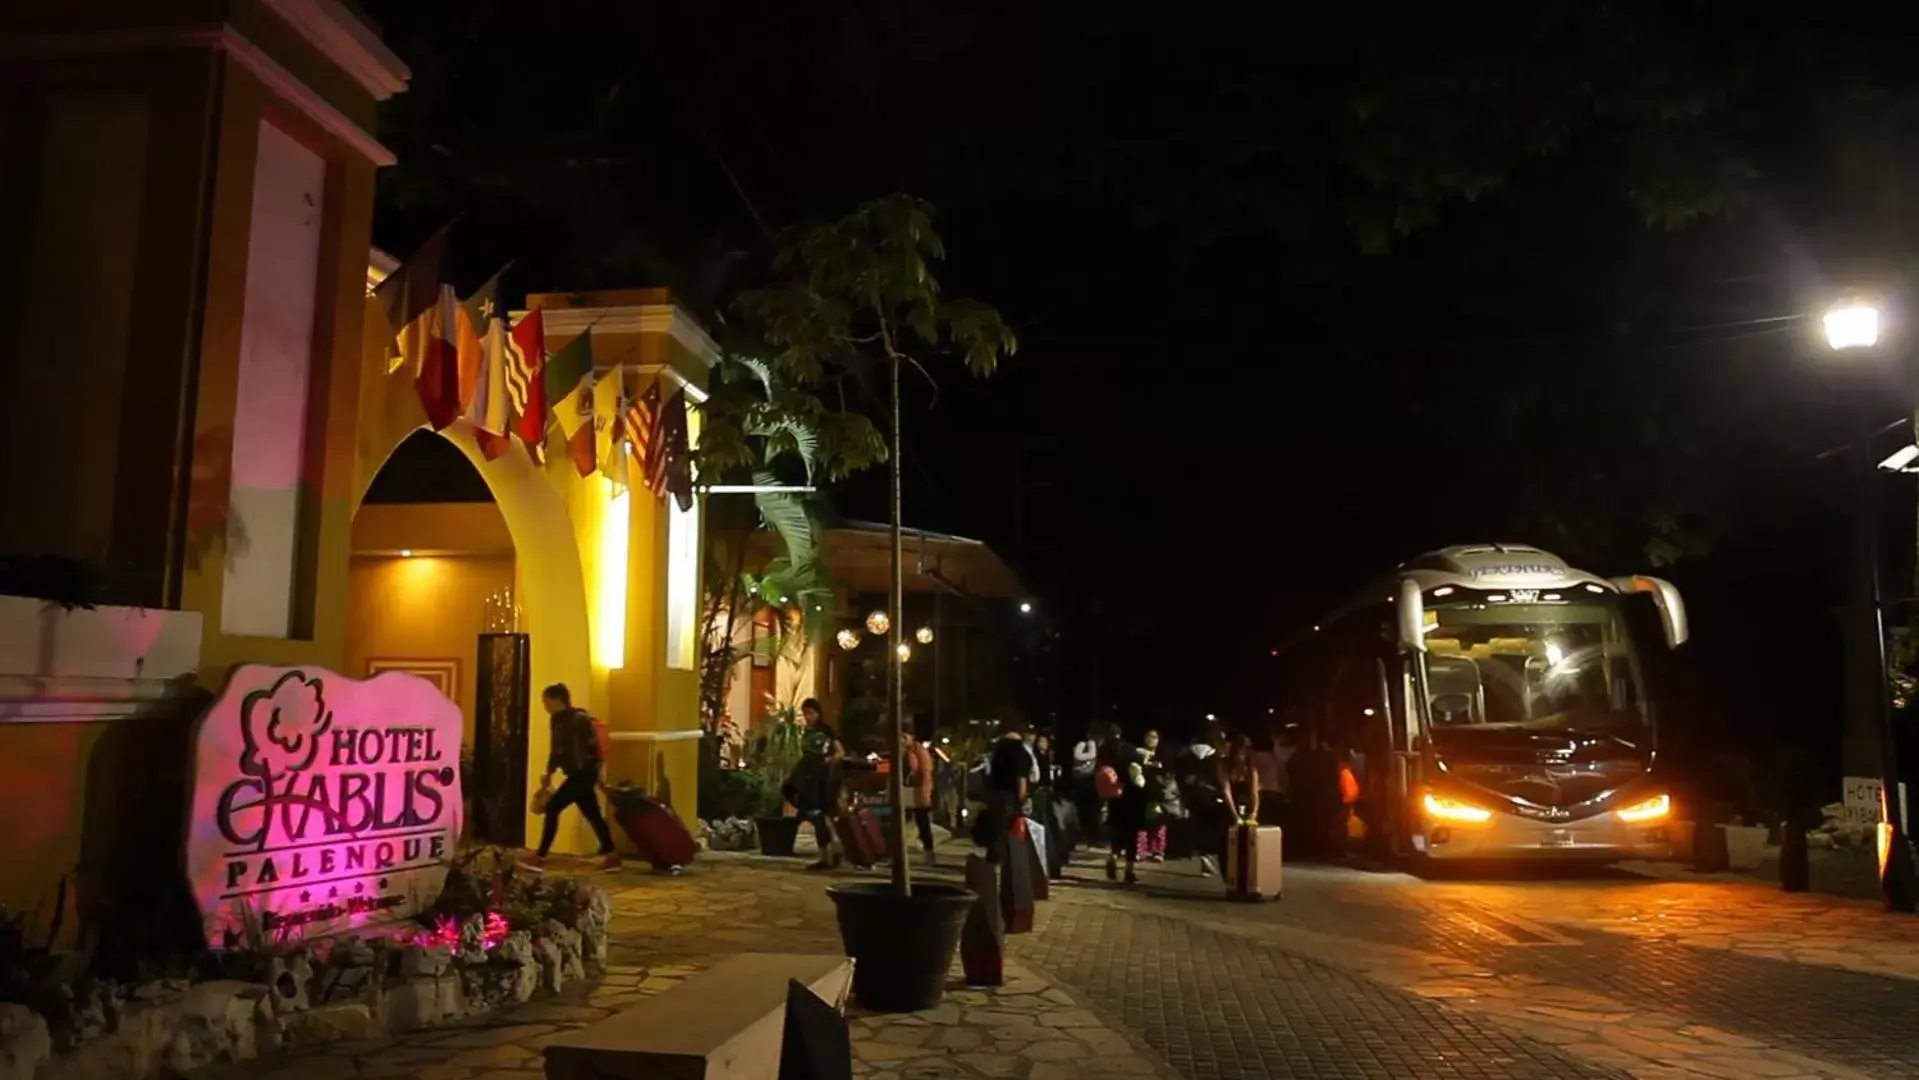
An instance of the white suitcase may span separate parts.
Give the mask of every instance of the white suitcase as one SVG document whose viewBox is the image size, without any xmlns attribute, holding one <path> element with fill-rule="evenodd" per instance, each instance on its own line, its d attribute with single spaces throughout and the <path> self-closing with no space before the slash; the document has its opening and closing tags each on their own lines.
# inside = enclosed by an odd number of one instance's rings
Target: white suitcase
<svg viewBox="0 0 1919 1080">
<path fill-rule="evenodd" d="M 1282 830 L 1278 827 L 1241 826 L 1232 826 L 1228 838 L 1225 876 L 1229 897 L 1236 900 L 1263 901 L 1279 899 L 1282 892 Z"/>
</svg>

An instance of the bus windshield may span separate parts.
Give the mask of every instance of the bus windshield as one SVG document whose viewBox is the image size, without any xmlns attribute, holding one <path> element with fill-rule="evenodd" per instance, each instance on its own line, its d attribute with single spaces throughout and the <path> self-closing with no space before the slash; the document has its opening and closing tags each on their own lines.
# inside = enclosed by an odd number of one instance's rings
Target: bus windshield
<svg viewBox="0 0 1919 1080">
<path fill-rule="evenodd" d="M 1471 598 L 1428 607 L 1426 639 L 1431 721 L 1436 729 L 1479 727 L 1541 730 L 1644 725 L 1647 721 L 1637 664 L 1626 625 L 1613 603 L 1596 599 L 1564 603 L 1518 603 Z"/>
</svg>

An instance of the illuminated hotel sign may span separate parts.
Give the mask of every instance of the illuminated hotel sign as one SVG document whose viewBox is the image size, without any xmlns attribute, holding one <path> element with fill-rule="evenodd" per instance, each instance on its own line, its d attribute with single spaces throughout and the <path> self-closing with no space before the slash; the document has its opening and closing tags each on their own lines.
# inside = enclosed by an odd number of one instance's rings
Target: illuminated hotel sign
<svg viewBox="0 0 1919 1080">
<path fill-rule="evenodd" d="M 219 946 L 252 918 L 268 936 L 307 936 L 409 915 L 436 899 L 461 830 L 463 808 L 458 765 L 463 728 L 461 710 L 430 682 L 406 673 L 387 672 L 362 682 L 319 669 L 242 665 L 197 728 L 194 781 L 185 865 L 212 944 Z"/>
</svg>

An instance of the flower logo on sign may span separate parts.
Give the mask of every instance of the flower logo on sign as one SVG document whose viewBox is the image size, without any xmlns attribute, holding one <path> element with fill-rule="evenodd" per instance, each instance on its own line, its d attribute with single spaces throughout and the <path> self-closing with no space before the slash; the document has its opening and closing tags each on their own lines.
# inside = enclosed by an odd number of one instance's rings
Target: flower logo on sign
<svg viewBox="0 0 1919 1080">
<path fill-rule="evenodd" d="M 252 693 L 245 698 L 241 710 L 241 728 L 245 747 L 240 764 L 243 772 L 267 780 L 311 768 L 333 718 L 325 702 L 322 681 L 306 679 L 300 671 L 290 671 L 269 687 Z"/>
</svg>

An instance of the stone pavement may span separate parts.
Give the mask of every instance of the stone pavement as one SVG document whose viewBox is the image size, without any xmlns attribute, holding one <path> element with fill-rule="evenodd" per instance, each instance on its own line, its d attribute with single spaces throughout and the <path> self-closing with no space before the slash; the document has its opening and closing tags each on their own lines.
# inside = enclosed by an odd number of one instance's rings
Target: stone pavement
<svg viewBox="0 0 1919 1080">
<path fill-rule="evenodd" d="M 1079 902 L 1183 920 L 1189 927 L 1270 944 L 1297 958 L 1315 959 L 1374 983 L 1399 988 L 1561 1048 L 1580 1060 L 1642 1076 L 1919 1076 L 1919 1036 L 1910 1020 L 1919 1010 L 1919 964 L 1913 962 L 1919 920 L 1888 915 L 1871 905 L 1718 881 L 1652 881 L 1620 873 L 1570 881 L 1422 881 L 1403 875 L 1289 866 L 1287 898 L 1275 904 L 1248 907 L 1214 902 L 1219 887 L 1180 867 L 1149 873 L 1141 890 L 1087 889 Z"/>
<path fill-rule="evenodd" d="M 1737 883 L 1609 875 L 1570 881 L 1423 881 L 1399 874 L 1292 865 L 1285 899 L 1266 905 L 1231 905 L 1188 865 L 1147 868 L 1140 888 L 1111 886 L 1084 864 L 1041 910 L 1037 932 L 1011 939 L 1008 985 L 995 991 L 954 990 L 938 1009 L 907 1017 L 850 1014 L 859 1076 L 876 1078 L 1129 1076 L 1180 1077 L 1840 1077 L 1919 1076 L 1919 919 L 1888 916 L 1872 906 Z M 828 883 L 858 874 L 805 874 L 797 861 L 711 853 L 678 879 L 632 870 L 604 878 L 613 896 L 612 955 L 603 981 L 485 1022 L 232 1067 L 231 1075 L 295 1080 L 407 1077 L 429 1080 L 532 1080 L 542 1047 L 562 1032 L 639 1002 L 727 955 L 743 951 L 839 952 Z"/>
</svg>

